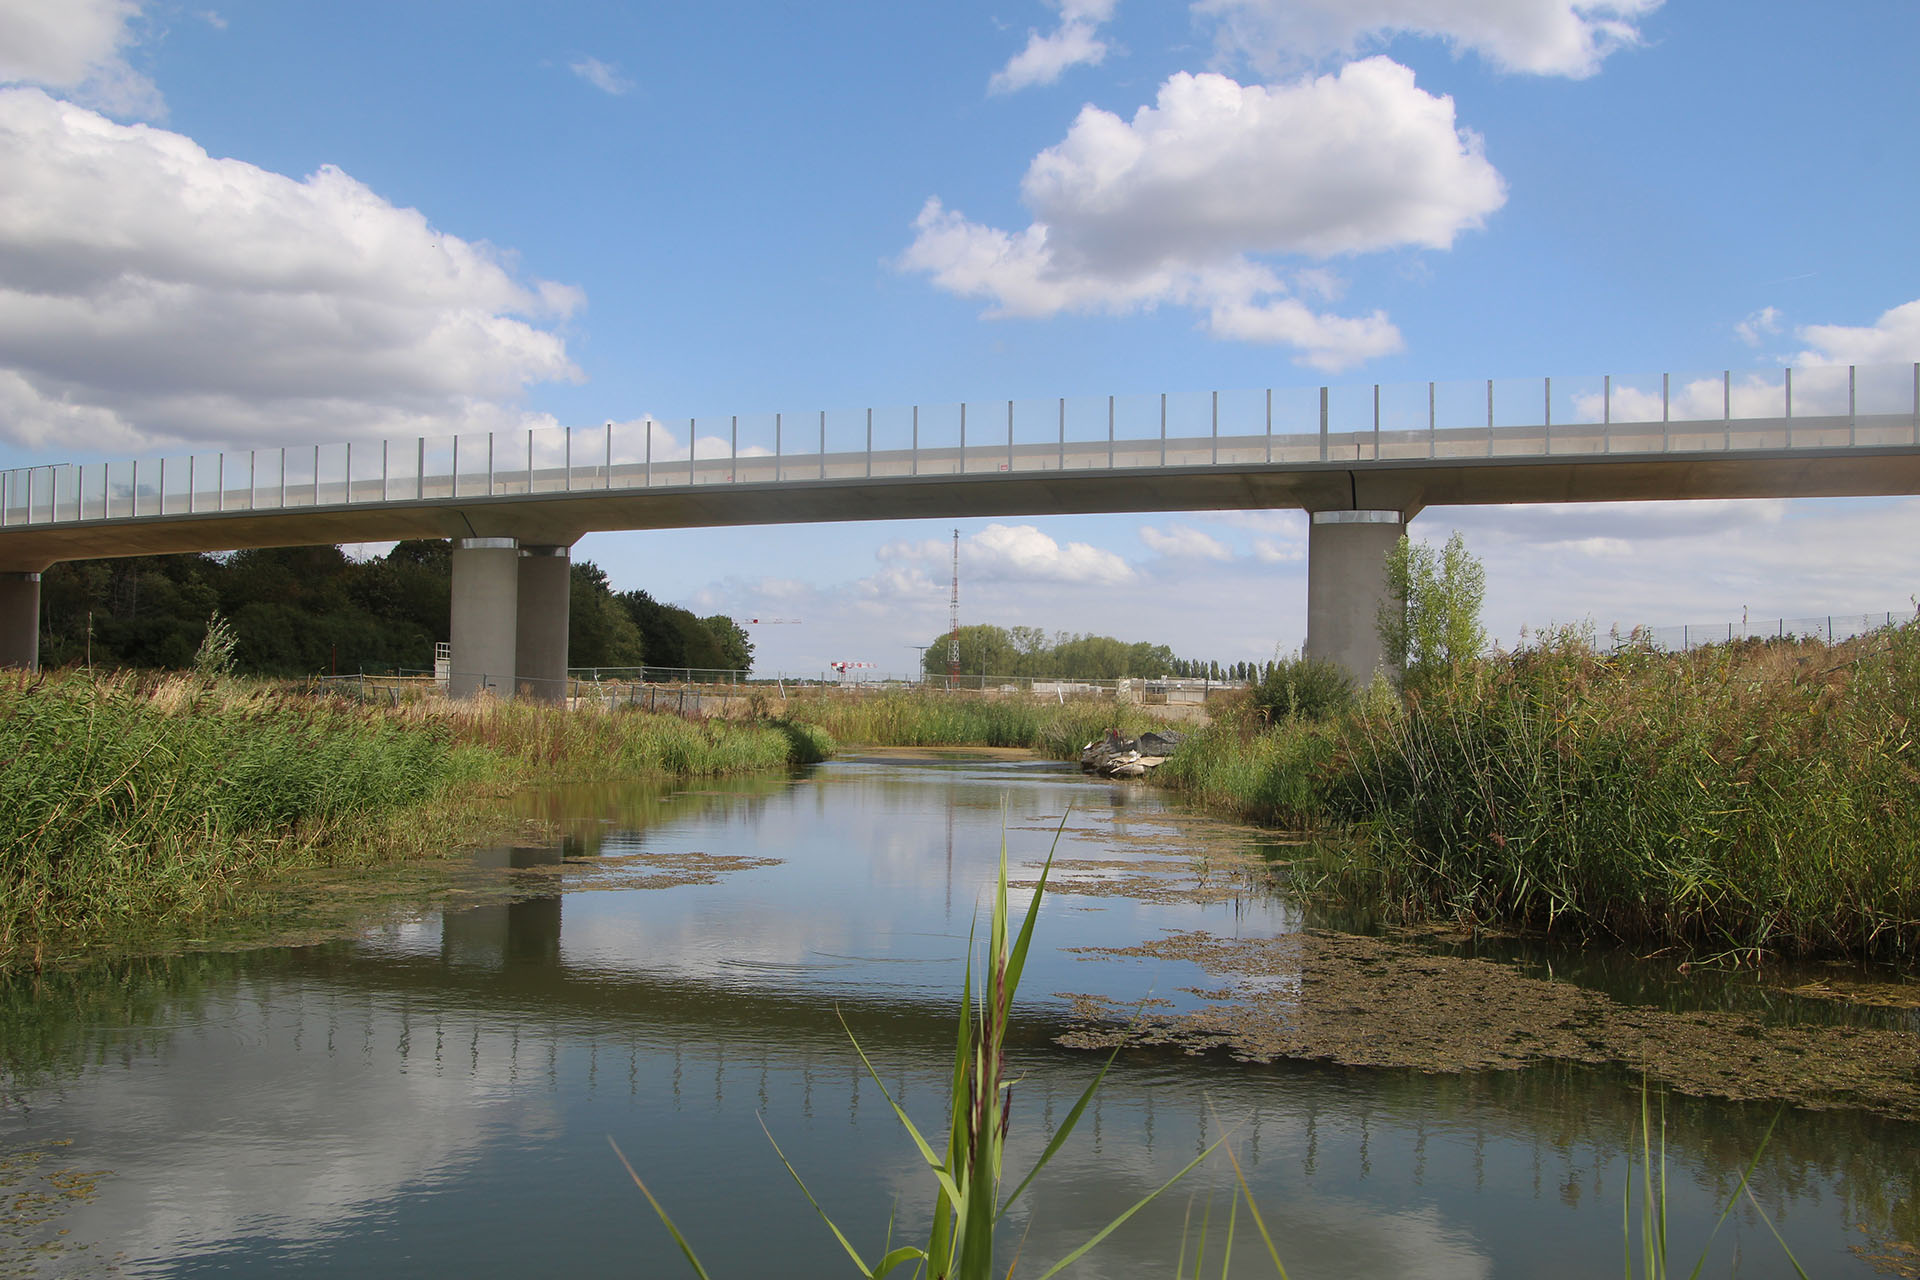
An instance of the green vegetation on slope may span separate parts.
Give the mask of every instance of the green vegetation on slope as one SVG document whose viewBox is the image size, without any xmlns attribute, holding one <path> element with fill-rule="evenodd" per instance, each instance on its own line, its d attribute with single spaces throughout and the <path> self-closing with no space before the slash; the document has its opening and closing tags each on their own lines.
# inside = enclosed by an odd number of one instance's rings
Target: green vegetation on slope
<svg viewBox="0 0 1920 1280">
<path fill-rule="evenodd" d="M 1920 953 L 1920 621 L 1839 646 L 1740 643 L 1673 655 L 1636 648 L 1599 653 L 1583 634 L 1555 632 L 1525 651 L 1459 664 L 1403 699 L 1381 686 L 1326 720 L 1292 717 L 1262 729 L 1252 718 L 1208 730 L 1161 767 L 1159 780 L 1211 805 L 1313 833 L 1317 882 L 1408 916 L 1592 933 L 1740 953 L 1762 950 L 1894 958 Z"/>
<path fill-rule="evenodd" d="M 525 703 L 413 703 L 385 710 L 284 693 L 244 682 L 71 674 L 45 681 L 16 676 L 0 686 L 0 955 L 40 933 L 190 916 L 218 906 L 241 885 L 299 867 L 378 862 L 457 848 L 479 797 L 504 786 L 544 779 L 593 780 L 649 773 L 704 775 L 775 769 L 822 758 L 830 745 L 816 729 L 690 721 L 632 711 L 596 715 Z"/>
</svg>

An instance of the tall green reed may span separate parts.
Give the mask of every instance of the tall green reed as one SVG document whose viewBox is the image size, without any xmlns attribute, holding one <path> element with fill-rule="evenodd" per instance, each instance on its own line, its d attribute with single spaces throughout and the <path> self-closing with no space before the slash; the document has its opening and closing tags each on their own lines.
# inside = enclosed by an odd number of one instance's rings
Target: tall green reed
<svg viewBox="0 0 1920 1280">
<path fill-rule="evenodd" d="M 1159 779 L 1211 804 L 1315 833 L 1320 886 L 1409 914 L 1615 936 L 1747 956 L 1766 950 L 1895 958 L 1920 952 L 1920 623 L 1906 625 L 1841 647 L 1732 645 L 1677 656 L 1633 649 L 1601 654 L 1579 633 L 1552 632 L 1531 648 L 1459 669 L 1402 702 L 1368 699 L 1331 722 L 1288 721 L 1258 733 L 1217 725 L 1163 766 Z"/>
<path fill-rule="evenodd" d="M 775 1153 L 862 1276 L 875 1280 L 905 1266 L 929 1280 L 986 1280 L 995 1274 L 996 1230 L 1006 1214 L 1068 1140 L 1103 1081 L 1112 1056 L 1073 1105 L 1028 1173 L 1003 1197 L 1004 1156 L 1011 1117 L 1011 1081 L 1006 1074 L 1005 1048 L 1015 994 L 1022 976 L 1054 855 L 1050 849 L 1019 930 L 1010 933 L 1006 843 L 1003 837 L 978 988 L 975 984 L 974 935 L 970 936 L 957 1023 L 944 1143 L 936 1149 L 888 1090 L 882 1076 L 849 1030 L 851 1045 L 921 1157 L 936 1190 L 927 1245 L 884 1246 L 871 1264 L 826 1213 L 775 1141 Z M 1220 1144 L 1216 1142 L 1039 1276 L 1046 1280 L 1076 1261 L 1209 1156 Z M 695 1251 L 618 1146 L 608 1139 L 618 1157 L 698 1277 L 710 1279 Z"/>
</svg>

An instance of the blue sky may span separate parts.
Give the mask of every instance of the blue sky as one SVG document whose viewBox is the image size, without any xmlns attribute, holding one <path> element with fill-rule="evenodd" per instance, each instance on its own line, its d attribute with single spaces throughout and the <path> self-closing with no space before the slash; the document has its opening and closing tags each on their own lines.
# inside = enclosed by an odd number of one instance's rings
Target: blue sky
<svg viewBox="0 0 1920 1280">
<path fill-rule="evenodd" d="M 1920 265 L 1913 250 L 1920 7 L 1906 0 L 1832 4 L 1634 0 L 1025 0 L 996 6 L 275 3 L 191 5 L 122 0 L 0 3 L 0 463 L 13 464 L 448 431 L 1017 397 L 1735 369 L 1920 359 Z M 1915 592 L 1916 502 L 1898 500 L 1430 510 L 1413 530 L 1435 540 L 1459 527 L 1489 568 L 1489 626 L 1507 644 L 1526 626 L 1591 618 L 1600 627 L 1903 607 Z M 961 521 L 963 620 L 1115 634 L 1226 661 L 1294 649 L 1304 636 L 1304 519 L 1276 512 Z M 902 669 L 945 622 L 949 521 L 590 536 L 575 550 L 629 586 L 709 612 L 802 619 L 757 631 L 762 670 L 816 671 L 834 659 Z"/>
</svg>

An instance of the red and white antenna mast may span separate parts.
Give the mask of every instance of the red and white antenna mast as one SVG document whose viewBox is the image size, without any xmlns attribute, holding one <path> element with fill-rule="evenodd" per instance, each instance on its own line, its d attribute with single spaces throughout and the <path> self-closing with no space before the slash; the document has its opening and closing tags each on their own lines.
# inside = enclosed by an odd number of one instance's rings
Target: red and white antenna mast
<svg viewBox="0 0 1920 1280">
<path fill-rule="evenodd" d="M 959 561 L 959 532 L 956 528 L 953 535 L 952 580 L 950 603 L 950 628 L 948 640 L 948 676 L 956 679 L 960 673 L 959 604 L 959 579 L 958 575 Z"/>
</svg>

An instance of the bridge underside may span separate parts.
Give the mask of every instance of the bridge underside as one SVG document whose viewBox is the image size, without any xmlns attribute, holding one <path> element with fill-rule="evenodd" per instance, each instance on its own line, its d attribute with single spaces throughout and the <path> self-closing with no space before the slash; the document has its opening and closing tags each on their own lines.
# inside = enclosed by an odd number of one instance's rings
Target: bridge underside
<svg viewBox="0 0 1920 1280">
<path fill-rule="evenodd" d="M 1920 493 L 1920 447 L 1908 445 L 1685 454 L 1532 456 L 1152 467 L 792 480 L 782 483 L 701 483 L 369 502 L 38 523 L 0 530 L 0 665 L 34 666 L 38 657 L 39 571 L 68 559 L 440 537 L 454 540 L 453 642 L 456 691 L 558 698 L 564 687 L 569 546 L 588 532 L 846 521 L 1236 509 L 1299 509 L 1310 512 L 1308 654 L 1337 662 L 1361 681 L 1381 666 L 1373 622 L 1386 587 L 1381 559 L 1410 519 L 1427 506 L 1695 499 L 1885 496 Z"/>
</svg>

